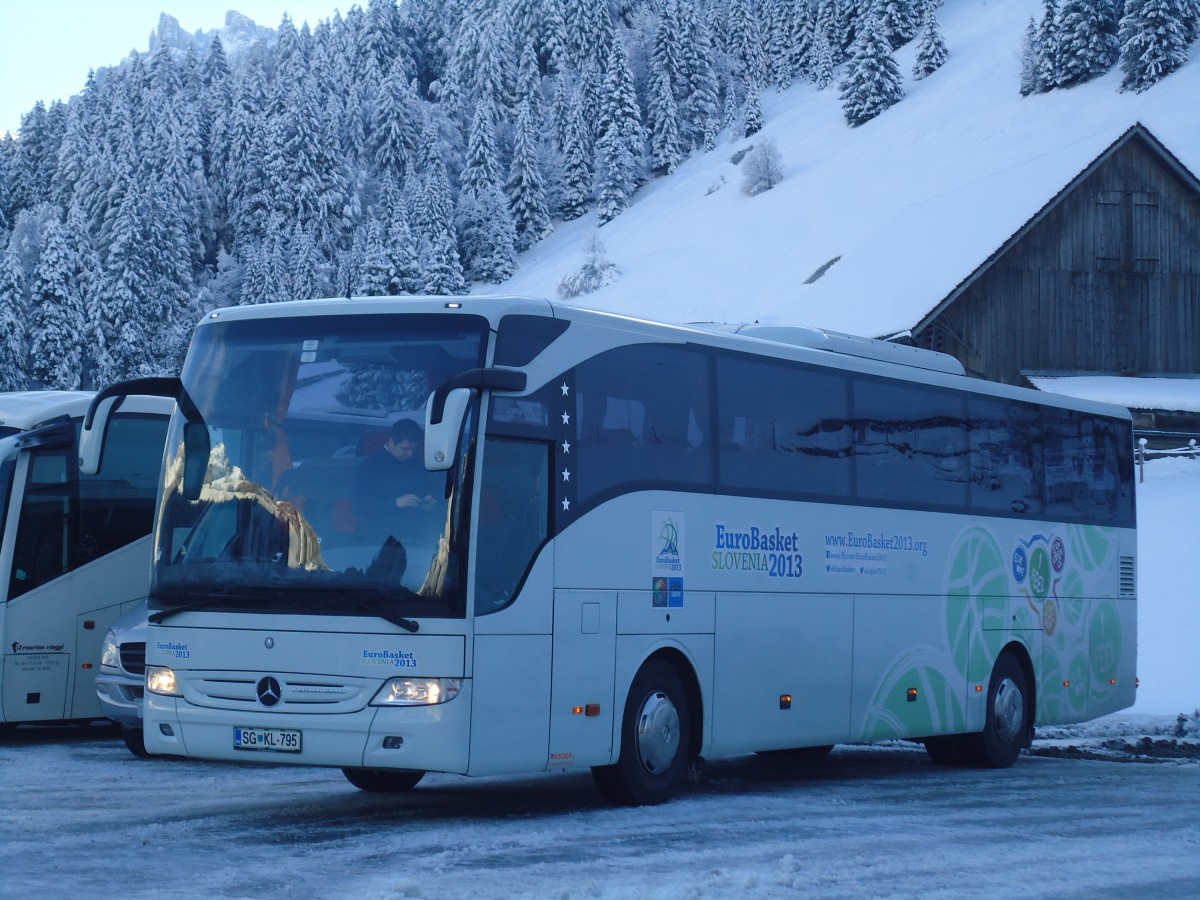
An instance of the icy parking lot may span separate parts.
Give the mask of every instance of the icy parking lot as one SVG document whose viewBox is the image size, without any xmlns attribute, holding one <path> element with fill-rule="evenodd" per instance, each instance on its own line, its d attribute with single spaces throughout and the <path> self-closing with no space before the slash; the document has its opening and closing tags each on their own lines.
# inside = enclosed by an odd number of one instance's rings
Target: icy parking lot
<svg viewBox="0 0 1200 900">
<path fill-rule="evenodd" d="M 335 770 L 246 766 L 132 757 L 111 728 L 17 729 L 0 733 L 0 783 L 7 807 L 0 830 L 1 896 L 27 896 L 33 891 L 69 896 L 176 897 L 451 897 L 662 898 L 919 896 L 942 897 L 1196 896 L 1200 886 L 1200 740 L 1176 736 L 1172 719 L 1142 717 L 1052 732 L 1007 771 L 934 767 L 918 745 L 840 746 L 820 764 L 789 764 L 752 756 L 709 762 L 703 780 L 668 805 L 617 810 L 602 804 L 587 773 L 475 779 L 430 775 L 409 795 L 386 797 L 358 792 Z"/>
</svg>

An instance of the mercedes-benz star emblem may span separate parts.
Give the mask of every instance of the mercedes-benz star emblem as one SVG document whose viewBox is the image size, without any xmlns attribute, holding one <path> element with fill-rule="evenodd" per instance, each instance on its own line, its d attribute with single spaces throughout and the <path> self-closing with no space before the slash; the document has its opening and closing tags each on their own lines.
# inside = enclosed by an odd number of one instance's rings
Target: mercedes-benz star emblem
<svg viewBox="0 0 1200 900">
<path fill-rule="evenodd" d="M 267 676 L 259 680 L 256 687 L 257 698 L 262 705 L 269 707 L 276 705 L 281 700 L 281 686 L 279 682 L 275 677 Z"/>
</svg>

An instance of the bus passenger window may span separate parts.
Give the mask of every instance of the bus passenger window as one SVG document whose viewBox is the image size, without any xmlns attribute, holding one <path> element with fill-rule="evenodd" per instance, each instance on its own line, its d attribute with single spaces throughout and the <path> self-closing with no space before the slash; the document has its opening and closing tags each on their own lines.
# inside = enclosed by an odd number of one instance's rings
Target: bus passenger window
<svg viewBox="0 0 1200 900">
<path fill-rule="evenodd" d="M 821 496 L 839 500 L 851 497 L 853 454 L 849 407 L 849 383 L 844 375 L 777 361 L 764 361 L 733 356 L 718 358 L 717 371 L 720 448 L 720 480 L 724 486 L 794 496 Z"/>
</svg>

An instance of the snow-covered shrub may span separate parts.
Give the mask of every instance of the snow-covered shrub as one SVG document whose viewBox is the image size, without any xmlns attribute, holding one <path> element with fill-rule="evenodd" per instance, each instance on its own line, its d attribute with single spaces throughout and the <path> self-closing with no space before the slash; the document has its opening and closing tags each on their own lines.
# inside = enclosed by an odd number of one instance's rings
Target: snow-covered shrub
<svg viewBox="0 0 1200 900">
<path fill-rule="evenodd" d="M 742 192 L 752 196 L 772 188 L 781 181 L 783 176 L 780 152 L 772 140 L 759 141 L 746 156 L 742 165 L 743 175 Z"/>
<path fill-rule="evenodd" d="M 586 256 L 584 264 L 577 270 L 564 276 L 558 287 L 558 294 L 563 299 L 569 299 L 593 292 L 616 281 L 620 274 L 620 269 L 613 263 L 604 259 L 605 248 L 598 235 L 593 233 L 584 246 Z"/>
</svg>

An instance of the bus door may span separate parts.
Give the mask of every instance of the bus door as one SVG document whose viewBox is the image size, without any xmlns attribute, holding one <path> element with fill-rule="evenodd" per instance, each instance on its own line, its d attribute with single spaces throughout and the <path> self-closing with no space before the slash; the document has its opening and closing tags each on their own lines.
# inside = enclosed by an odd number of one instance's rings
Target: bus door
<svg viewBox="0 0 1200 900">
<path fill-rule="evenodd" d="M 5 606 L 3 710 L 4 721 L 46 721 L 67 718 L 66 702 L 74 641 L 74 618 L 64 619 L 60 605 L 44 601 L 53 590 L 39 590 L 67 570 L 66 557 L 73 538 L 70 511 L 76 482 L 72 440 L 65 444 L 48 436 L 43 444 L 16 455 L 2 557 L 7 563 L 3 574 Z"/>
</svg>

